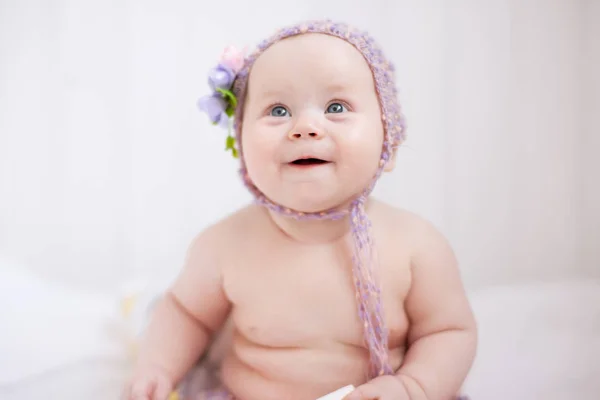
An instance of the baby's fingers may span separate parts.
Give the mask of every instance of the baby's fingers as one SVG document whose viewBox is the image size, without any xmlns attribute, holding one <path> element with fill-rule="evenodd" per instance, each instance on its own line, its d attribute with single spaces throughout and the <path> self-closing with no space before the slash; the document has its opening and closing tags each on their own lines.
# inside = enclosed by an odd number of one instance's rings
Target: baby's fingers
<svg viewBox="0 0 600 400">
<path fill-rule="evenodd" d="M 381 376 L 360 386 L 344 398 L 343 400 L 410 400 L 409 396 L 401 381 L 396 376 Z"/>
<path fill-rule="evenodd" d="M 173 389 L 171 384 L 168 380 L 163 378 L 157 379 L 153 397 L 151 397 L 151 400 L 168 400 L 169 396 Z"/>
<path fill-rule="evenodd" d="M 135 382 L 133 384 L 130 391 L 129 396 L 126 400 L 154 400 L 153 394 L 154 392 L 155 384 L 152 380 L 148 379 L 143 379 Z"/>
<path fill-rule="evenodd" d="M 344 400 L 379 400 L 379 391 L 376 385 L 368 384 L 361 385 L 352 392 L 342 399 Z"/>
</svg>

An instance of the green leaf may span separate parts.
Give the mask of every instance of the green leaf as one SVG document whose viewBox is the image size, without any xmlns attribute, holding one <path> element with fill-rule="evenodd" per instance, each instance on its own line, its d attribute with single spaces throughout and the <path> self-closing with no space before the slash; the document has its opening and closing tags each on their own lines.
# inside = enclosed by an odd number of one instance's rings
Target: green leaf
<svg viewBox="0 0 600 400">
<path fill-rule="evenodd" d="M 238 151 L 235 147 L 235 141 L 236 143 L 235 137 L 234 137 L 230 135 L 226 139 L 226 149 L 224 150 L 228 151 L 230 150 L 234 158 L 238 158 Z"/>
<path fill-rule="evenodd" d="M 235 111 L 236 106 L 237 108 L 237 99 L 235 95 L 229 90 L 218 88 L 216 90 L 223 95 L 224 98 L 227 104 L 227 109 L 226 107 L 225 113 L 230 117 L 234 116 Z"/>
<path fill-rule="evenodd" d="M 226 150 L 231 149 L 233 149 L 235 145 L 235 138 L 232 136 L 228 136 L 226 139 Z"/>
<path fill-rule="evenodd" d="M 223 95 L 223 96 L 232 109 L 235 109 L 237 106 L 237 99 L 233 92 L 229 90 L 218 88 L 216 90 Z"/>
</svg>

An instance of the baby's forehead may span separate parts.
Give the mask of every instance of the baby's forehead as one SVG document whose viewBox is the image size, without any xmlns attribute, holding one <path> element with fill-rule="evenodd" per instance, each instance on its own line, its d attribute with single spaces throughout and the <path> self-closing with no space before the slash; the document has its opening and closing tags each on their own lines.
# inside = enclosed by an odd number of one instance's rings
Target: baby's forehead
<svg viewBox="0 0 600 400">
<path fill-rule="evenodd" d="M 249 83 L 256 90 L 263 92 L 291 89 L 294 85 L 300 82 L 308 83 L 332 90 L 343 90 L 353 88 L 358 85 L 366 83 L 373 87 L 373 76 L 370 68 L 363 56 L 353 45 L 339 38 L 330 35 L 310 33 L 291 37 L 277 42 L 263 52 L 256 60 L 250 72 Z"/>
</svg>

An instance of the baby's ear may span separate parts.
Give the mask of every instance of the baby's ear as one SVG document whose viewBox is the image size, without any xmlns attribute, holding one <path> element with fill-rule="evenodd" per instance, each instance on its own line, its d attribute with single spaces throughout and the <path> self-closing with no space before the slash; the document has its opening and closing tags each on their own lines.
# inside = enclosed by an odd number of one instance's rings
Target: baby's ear
<svg viewBox="0 0 600 400">
<path fill-rule="evenodd" d="M 396 165 L 396 161 L 397 151 L 395 148 L 392 154 L 392 155 L 386 164 L 384 168 L 384 172 L 392 172 L 394 169 Z"/>
</svg>

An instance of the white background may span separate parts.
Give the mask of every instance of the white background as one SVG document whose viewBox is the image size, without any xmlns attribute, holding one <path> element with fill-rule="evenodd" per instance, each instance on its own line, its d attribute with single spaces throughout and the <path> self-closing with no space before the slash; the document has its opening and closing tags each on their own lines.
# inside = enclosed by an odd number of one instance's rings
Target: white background
<svg viewBox="0 0 600 400">
<path fill-rule="evenodd" d="M 223 149 L 224 135 L 194 108 L 196 99 L 207 92 L 206 75 L 225 45 L 252 46 L 281 25 L 308 18 L 327 17 L 347 21 L 367 29 L 379 40 L 397 67 L 400 92 L 409 126 L 409 140 L 400 152 L 398 169 L 380 180 L 376 196 L 429 218 L 449 237 L 459 256 L 467 287 L 473 288 L 518 281 L 600 276 L 600 156 L 598 115 L 600 106 L 600 1 L 586 0 L 500 0 L 338 1 L 306 0 L 299 2 L 265 0 L 216 2 L 192 1 L 33 1 L 1 0 L 0 5 L 0 252 L 46 278 L 86 288 L 102 289 L 118 287 L 124 279 L 151 274 L 172 275 L 179 269 L 187 244 L 198 231 L 251 200 L 236 175 L 237 165 Z"/>
<path fill-rule="evenodd" d="M 597 399 L 600 350 L 600 124 L 600 0 L 442 0 L 162 1 L 0 0 L 0 398 L 5 399 L 113 399 L 121 388 L 127 337 L 134 340 L 155 291 L 145 292 L 130 321 L 119 314 L 120 288 L 132 279 L 150 278 L 163 285 L 179 270 L 188 243 L 196 233 L 251 200 L 237 176 L 237 164 L 224 150 L 224 134 L 195 109 L 195 101 L 207 92 L 206 76 L 224 46 L 252 46 L 281 26 L 305 19 L 328 17 L 353 23 L 372 32 L 396 64 L 401 98 L 409 126 L 409 140 L 400 151 L 398 168 L 378 182 L 376 196 L 429 218 L 447 235 L 457 252 L 480 325 L 480 347 L 468 390 L 474 399 Z"/>
</svg>

